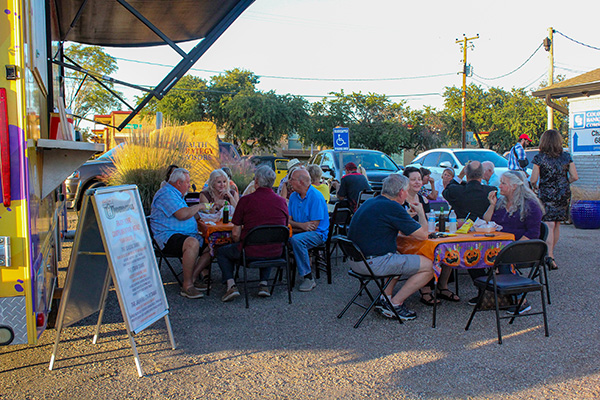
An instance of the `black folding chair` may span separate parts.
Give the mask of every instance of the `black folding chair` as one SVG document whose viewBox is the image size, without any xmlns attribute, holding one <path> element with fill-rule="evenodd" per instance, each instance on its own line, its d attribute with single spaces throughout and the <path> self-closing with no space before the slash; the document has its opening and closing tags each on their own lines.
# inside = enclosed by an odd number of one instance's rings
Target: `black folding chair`
<svg viewBox="0 0 600 400">
<path fill-rule="evenodd" d="M 357 201 L 356 208 L 358 209 L 365 201 L 378 195 L 380 193 L 372 190 L 364 190 L 359 193 L 359 195 Z"/>
<path fill-rule="evenodd" d="M 261 269 L 262 268 L 275 268 L 278 270 L 272 280 L 270 292 L 272 294 L 276 285 L 286 285 L 288 292 L 288 303 L 292 304 L 291 289 L 292 291 L 290 268 L 287 246 L 290 234 L 288 226 L 280 225 L 266 225 L 253 228 L 244 238 L 242 242 L 242 251 L 243 283 L 244 292 L 245 296 L 246 308 L 249 308 L 248 283 L 260 282 L 260 279 L 252 280 L 248 280 L 247 268 Z M 253 258 L 247 257 L 246 252 L 248 248 L 268 245 L 279 244 L 282 246 L 281 256 L 273 258 Z M 286 283 L 277 283 L 279 277 L 285 269 L 286 277 Z"/>
<path fill-rule="evenodd" d="M 509 324 L 512 324 L 517 317 L 525 317 L 542 314 L 544 323 L 545 336 L 549 336 L 544 289 L 544 284 L 534 279 L 538 275 L 548 247 L 545 242 L 539 239 L 533 239 L 524 241 L 515 241 L 503 248 L 496 257 L 494 265 L 487 276 L 476 278 L 474 282 L 481 292 L 478 301 L 471 314 L 465 329 L 468 330 L 475 314 L 479 311 L 486 290 L 494 293 L 496 321 L 499 345 L 502 341 L 500 319 L 510 319 Z M 509 295 L 513 296 L 523 294 L 516 305 L 516 312 L 511 316 L 500 317 L 498 302 L 498 295 Z M 524 314 L 518 312 L 525 301 L 527 293 L 539 291 L 543 311 Z M 502 266 L 506 267 L 515 266 L 521 270 L 530 269 L 528 276 L 516 274 L 497 274 L 496 269 Z"/>
<path fill-rule="evenodd" d="M 363 262 L 369 272 L 369 275 L 361 274 L 356 272 L 351 269 L 348 270 L 348 275 L 358 280 L 360 284 L 359 289 L 337 317 L 341 318 L 352 304 L 359 306 L 365 310 L 354 326 L 354 328 L 358 328 L 366 316 L 376 303 L 378 298 L 383 298 L 390 310 L 394 313 L 400 324 L 403 323 L 384 291 L 396 275 L 382 276 L 377 276 L 374 274 L 361 250 L 348 238 L 340 236 L 337 242 L 346 257 L 356 262 Z M 364 291 L 370 299 L 368 307 L 356 301 L 357 298 L 363 294 Z M 374 281 L 379 291 L 374 297 L 367 287 L 371 281 Z"/>
<path fill-rule="evenodd" d="M 165 262 L 180 286 L 182 286 L 182 282 L 179 276 L 184 272 L 177 273 L 171 264 L 168 259 L 171 258 L 176 258 L 182 264 L 182 259 L 178 255 L 170 254 L 160 249 L 160 248 L 154 237 L 151 227 L 151 223 L 150 216 L 146 216 L 146 221 L 148 229 L 150 235 L 155 256 L 158 260 L 158 264 L 159 270 L 164 259 L 164 263 Z"/>
<path fill-rule="evenodd" d="M 310 249 L 311 258 L 313 258 L 313 264 L 315 267 L 315 275 L 318 280 L 320 277 L 320 271 L 326 272 L 328 285 L 332 283 L 332 266 L 331 259 L 336 247 L 337 239 L 339 235 L 346 235 L 353 213 L 351 209 L 343 204 L 337 203 L 331 216 L 327 240 L 323 245 Z"/>
<path fill-rule="evenodd" d="M 551 304 L 548 275 L 548 266 L 545 260 L 545 256 L 540 269 L 540 273 L 542 274 L 542 282 L 546 289 L 547 300 L 548 304 Z M 548 236 L 549 230 L 548 226 L 542 221 L 540 229 L 540 235 L 539 240 L 546 241 Z"/>
</svg>

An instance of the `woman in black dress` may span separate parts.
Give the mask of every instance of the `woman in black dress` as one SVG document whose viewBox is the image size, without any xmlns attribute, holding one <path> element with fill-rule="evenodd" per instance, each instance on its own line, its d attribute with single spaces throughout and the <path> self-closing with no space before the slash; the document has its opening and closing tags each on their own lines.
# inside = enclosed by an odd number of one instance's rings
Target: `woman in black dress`
<svg viewBox="0 0 600 400">
<path fill-rule="evenodd" d="M 557 131 L 552 129 L 544 132 L 540 138 L 539 153 L 533 160 L 533 168 L 530 181 L 534 189 L 538 189 L 538 196 L 544 205 L 545 209 L 545 214 L 542 219 L 548 226 L 549 230 L 547 241 L 548 247 L 548 256 L 546 262 L 550 269 L 558 269 L 554 257 L 554 248 L 559 238 L 560 221 L 566 221 L 571 194 L 570 184 L 578 179 L 577 171 L 570 154 L 563 151 L 561 134 Z"/>
</svg>

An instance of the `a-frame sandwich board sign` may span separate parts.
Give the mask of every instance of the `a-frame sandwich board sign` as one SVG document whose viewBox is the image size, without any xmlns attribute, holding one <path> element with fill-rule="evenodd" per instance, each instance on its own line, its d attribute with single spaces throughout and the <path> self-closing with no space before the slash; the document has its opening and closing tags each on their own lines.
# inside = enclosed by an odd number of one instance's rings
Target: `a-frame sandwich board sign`
<svg viewBox="0 0 600 400">
<path fill-rule="evenodd" d="M 133 352 L 135 363 L 139 377 L 144 375 L 133 336 L 164 317 L 172 348 L 176 349 L 169 318 L 169 309 L 160 274 L 154 254 L 137 187 L 135 184 L 94 189 L 86 192 L 74 241 L 57 320 L 57 334 L 48 369 L 52 370 L 55 361 L 62 328 L 67 327 L 99 311 L 93 343 L 97 341 L 104 311 L 107 294 L 112 280 Z"/>
</svg>

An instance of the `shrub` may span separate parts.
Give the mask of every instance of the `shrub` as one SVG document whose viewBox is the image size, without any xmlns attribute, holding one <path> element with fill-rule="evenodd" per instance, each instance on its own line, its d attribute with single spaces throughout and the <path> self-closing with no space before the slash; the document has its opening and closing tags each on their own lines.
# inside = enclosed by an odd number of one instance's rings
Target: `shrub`
<svg viewBox="0 0 600 400">
<path fill-rule="evenodd" d="M 148 216 L 153 197 L 165 177 L 167 167 L 172 164 L 188 169 L 192 178 L 196 176 L 204 176 L 207 170 L 212 167 L 196 162 L 192 163 L 185 154 L 189 143 L 188 136 L 183 127 L 173 127 L 171 128 L 150 132 L 142 130 L 134 131 L 128 137 L 127 144 L 115 152 L 114 162 L 115 166 L 108 173 L 106 179 L 109 185 L 116 185 L 133 184 L 137 185 L 144 211 Z"/>
</svg>

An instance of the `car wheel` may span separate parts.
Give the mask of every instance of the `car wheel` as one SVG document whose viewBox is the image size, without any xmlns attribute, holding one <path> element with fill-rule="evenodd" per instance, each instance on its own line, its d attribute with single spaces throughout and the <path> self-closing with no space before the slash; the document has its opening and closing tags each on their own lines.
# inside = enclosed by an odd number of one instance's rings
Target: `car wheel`
<svg viewBox="0 0 600 400">
<path fill-rule="evenodd" d="M 77 198 L 76 209 L 78 215 L 82 207 L 82 201 L 86 191 L 90 189 L 102 187 L 107 186 L 106 183 L 97 181 L 93 181 L 85 186 L 81 191 L 78 200 Z"/>
</svg>

